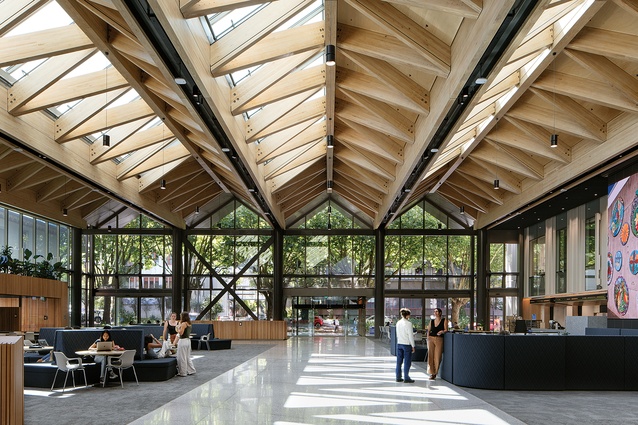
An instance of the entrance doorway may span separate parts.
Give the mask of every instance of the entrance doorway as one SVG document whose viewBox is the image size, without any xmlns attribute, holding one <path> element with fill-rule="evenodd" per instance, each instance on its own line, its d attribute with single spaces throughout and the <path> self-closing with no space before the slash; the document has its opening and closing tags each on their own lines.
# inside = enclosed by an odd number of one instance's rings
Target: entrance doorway
<svg viewBox="0 0 638 425">
<path fill-rule="evenodd" d="M 288 330 L 289 336 L 363 336 L 365 332 L 365 303 L 360 303 L 360 297 L 289 297 L 286 303 L 286 310 L 290 312 Z"/>
</svg>

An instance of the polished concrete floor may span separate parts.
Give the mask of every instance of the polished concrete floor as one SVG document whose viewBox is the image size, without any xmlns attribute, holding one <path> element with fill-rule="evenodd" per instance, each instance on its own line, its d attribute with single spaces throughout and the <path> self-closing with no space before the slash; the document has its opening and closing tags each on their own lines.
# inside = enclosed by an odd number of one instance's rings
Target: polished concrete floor
<svg viewBox="0 0 638 425">
<path fill-rule="evenodd" d="M 136 420 L 131 424 L 272 424 L 276 425 L 343 424 L 441 425 L 462 424 L 500 425 L 524 423 L 464 390 L 439 379 L 428 381 L 423 362 L 414 365 L 411 374 L 414 384 L 395 383 L 395 358 L 389 354 L 388 344 L 362 337 L 337 338 L 333 337 L 299 337 L 280 342 L 274 347 L 185 394 L 179 395 L 162 407 Z"/>
</svg>

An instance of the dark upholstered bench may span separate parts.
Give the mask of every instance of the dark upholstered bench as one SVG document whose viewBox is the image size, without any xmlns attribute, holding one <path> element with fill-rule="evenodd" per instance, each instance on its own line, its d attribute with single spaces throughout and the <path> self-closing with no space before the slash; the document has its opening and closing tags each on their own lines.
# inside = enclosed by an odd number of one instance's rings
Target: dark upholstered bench
<svg viewBox="0 0 638 425">
<path fill-rule="evenodd" d="M 162 336 L 164 328 L 162 325 L 154 324 L 140 324 L 136 325 L 129 325 L 123 329 L 142 329 L 145 335 L 153 334 L 158 340 Z"/>
<path fill-rule="evenodd" d="M 26 352 L 28 353 L 24 353 L 24 363 L 35 363 L 40 359 L 44 357 L 44 355 L 36 352 L 37 353 L 31 352 Z"/>
<path fill-rule="evenodd" d="M 103 334 L 103 329 L 87 328 L 76 330 L 57 330 L 55 336 L 54 351 L 61 351 L 68 357 L 76 357 L 76 351 L 86 350 Z M 140 361 L 143 356 L 143 343 L 144 331 L 141 329 L 131 329 L 127 330 L 119 329 L 111 329 L 110 332 L 112 337 L 116 344 L 128 350 L 136 350 L 135 359 Z"/>
<path fill-rule="evenodd" d="M 140 360 L 136 360 L 134 363 L 135 370 L 139 381 L 149 382 L 158 381 L 165 381 L 170 379 L 177 375 L 177 360 L 173 357 L 167 357 L 167 358 Z M 132 369 L 124 369 L 123 379 L 134 381 L 135 379 Z"/>
<path fill-rule="evenodd" d="M 51 363 L 24 363 L 24 387 L 51 388 L 57 369 L 57 366 Z M 95 363 L 84 363 L 88 386 L 99 382 L 100 366 Z M 66 373 L 60 372 L 56 379 L 56 388 L 63 388 Z M 75 381 L 76 385 L 84 385 L 84 377 L 81 371 L 76 371 L 75 376 Z M 67 388 L 73 384 L 72 378 L 70 375 L 67 381 Z"/>
<path fill-rule="evenodd" d="M 232 340 L 228 339 L 221 339 L 215 338 L 217 339 L 213 339 L 209 340 L 208 345 L 211 351 L 212 350 L 216 350 L 231 349 L 231 346 Z M 205 345 L 204 341 L 201 345 Z"/>
<path fill-rule="evenodd" d="M 200 338 L 205 335 L 210 334 L 210 338 L 208 342 L 208 346 L 210 350 L 214 350 L 231 349 L 232 339 L 223 339 L 215 338 L 213 323 L 193 323 L 193 332 L 195 335 L 191 340 L 191 348 L 195 350 L 200 347 Z M 206 346 L 206 342 L 202 342 L 201 346 Z"/>
</svg>

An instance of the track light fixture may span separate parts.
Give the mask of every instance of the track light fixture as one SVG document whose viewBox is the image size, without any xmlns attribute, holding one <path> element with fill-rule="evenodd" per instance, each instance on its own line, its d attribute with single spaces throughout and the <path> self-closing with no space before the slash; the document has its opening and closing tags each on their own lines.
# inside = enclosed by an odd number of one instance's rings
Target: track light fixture
<svg viewBox="0 0 638 425">
<path fill-rule="evenodd" d="M 550 147 L 552 148 L 556 148 L 558 145 L 558 134 L 552 134 L 550 138 Z"/>
<path fill-rule="evenodd" d="M 335 45 L 329 44 L 330 45 L 326 45 L 326 65 L 330 66 L 334 66 L 336 63 L 336 49 Z"/>
<path fill-rule="evenodd" d="M 333 189 L 333 181 L 331 180 L 330 179 L 327 183 L 327 193 L 332 193 Z"/>
<path fill-rule="evenodd" d="M 327 147 L 328 149 L 332 149 L 334 146 L 334 136 L 332 135 L 328 135 L 326 139 L 327 143 Z"/>
<path fill-rule="evenodd" d="M 500 188 L 500 183 L 499 179 L 495 179 L 494 182 L 494 189 L 497 190 Z"/>
<path fill-rule="evenodd" d="M 107 229 L 107 230 L 110 234 L 112 230 L 112 226 L 110 224 Z"/>
<path fill-rule="evenodd" d="M 202 94 L 198 87 L 195 85 L 194 87 L 193 85 L 193 90 L 192 95 L 194 100 L 197 105 L 201 105 L 203 98 Z"/>
<path fill-rule="evenodd" d="M 63 208 L 63 211 L 62 212 L 64 217 L 68 216 L 68 212 L 67 208 Z"/>
<path fill-rule="evenodd" d="M 196 206 L 195 214 L 198 215 L 200 212 L 199 206 Z"/>
<path fill-rule="evenodd" d="M 165 190 L 166 188 L 166 180 L 164 179 L 162 179 L 160 185 L 160 189 Z"/>
<path fill-rule="evenodd" d="M 182 63 L 180 60 L 178 75 L 175 77 L 174 78 L 175 83 L 179 85 L 186 85 L 187 83 L 186 79 L 181 76 L 182 74 L 183 76 Z"/>
<path fill-rule="evenodd" d="M 102 138 L 102 142 L 104 147 L 110 147 L 110 136 L 107 134 L 103 134 Z"/>
<path fill-rule="evenodd" d="M 460 214 L 463 215 L 464 215 L 464 206 L 460 206 Z"/>
</svg>

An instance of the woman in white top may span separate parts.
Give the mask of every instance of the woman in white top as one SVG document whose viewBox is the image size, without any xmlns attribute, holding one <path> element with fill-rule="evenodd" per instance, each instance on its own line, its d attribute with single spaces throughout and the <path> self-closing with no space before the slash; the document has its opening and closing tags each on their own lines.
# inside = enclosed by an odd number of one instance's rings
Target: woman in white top
<svg viewBox="0 0 638 425">
<path fill-rule="evenodd" d="M 411 365 L 411 359 L 412 355 L 415 351 L 415 343 L 414 339 L 413 326 L 409 319 L 411 313 L 409 309 L 403 307 L 400 311 L 402 319 L 397 322 L 396 329 L 397 350 L 396 351 L 397 360 L 396 367 L 396 381 L 398 382 L 413 383 L 414 381 L 409 376 L 409 372 Z M 401 367 L 403 364 L 403 375 L 405 379 L 402 378 L 401 371 Z"/>
</svg>

